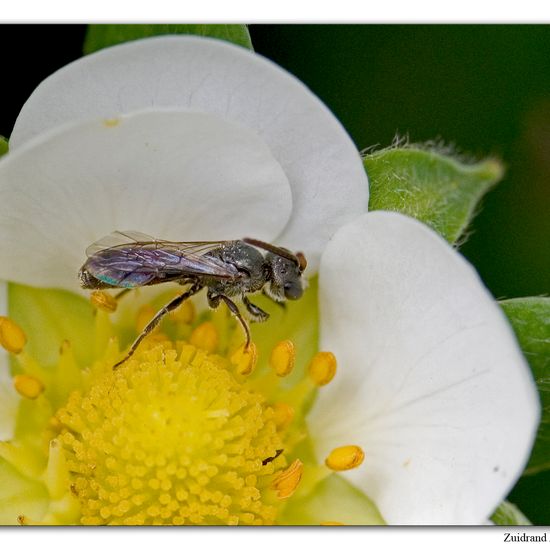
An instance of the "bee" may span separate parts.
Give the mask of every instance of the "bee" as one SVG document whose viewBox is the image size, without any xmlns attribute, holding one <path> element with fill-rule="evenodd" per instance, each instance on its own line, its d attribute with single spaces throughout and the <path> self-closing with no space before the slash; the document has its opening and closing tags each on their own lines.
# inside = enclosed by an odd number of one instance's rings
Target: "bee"
<svg viewBox="0 0 550 550">
<path fill-rule="evenodd" d="M 135 231 L 117 231 L 93 244 L 86 251 L 87 259 L 78 274 L 81 287 L 87 289 L 123 289 L 121 294 L 138 287 L 174 282 L 188 288 L 160 309 L 134 341 L 125 357 L 112 368 L 117 368 L 133 355 L 141 342 L 159 323 L 166 314 L 180 306 L 185 301 L 206 287 L 208 304 L 212 308 L 216 308 L 223 302 L 240 323 L 246 336 L 246 349 L 250 344 L 250 329 L 233 298 L 240 299 L 252 321 L 259 322 L 267 320 L 270 315 L 249 300 L 248 295 L 261 291 L 277 303 L 299 299 L 305 290 L 302 275 L 307 265 L 305 255 L 300 252 L 295 254 L 288 250 L 256 239 L 246 238 L 239 240 L 186 242 L 160 240 Z"/>
</svg>

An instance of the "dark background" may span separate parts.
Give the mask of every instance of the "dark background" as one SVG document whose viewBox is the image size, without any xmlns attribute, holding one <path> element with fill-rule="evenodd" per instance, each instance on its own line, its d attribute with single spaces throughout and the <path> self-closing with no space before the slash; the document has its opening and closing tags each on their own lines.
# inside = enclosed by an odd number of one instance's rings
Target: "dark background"
<svg viewBox="0 0 550 550">
<path fill-rule="evenodd" d="M 550 285 L 550 27 L 527 25 L 475 25 L 250 25 L 250 32 L 255 50 L 290 71 L 310 87 L 333 111 L 350 133 L 359 150 L 373 145 L 388 146 L 396 134 L 407 135 L 413 143 L 438 138 L 455 145 L 459 151 L 477 156 L 498 155 L 508 167 L 504 181 L 484 199 L 480 212 L 472 224 L 470 236 L 461 250 L 474 265 L 496 298 L 548 294 Z M 0 35 L 3 46 L 0 124 L 0 134 L 8 137 L 21 106 L 39 82 L 57 69 L 80 56 L 86 29 L 85 25 L 38 25 L 32 26 L 2 25 Z M 550 472 L 522 478 L 509 498 L 536 524 L 550 524 Z M 503 433 L 502 437 L 514 437 L 514 433 Z"/>
</svg>

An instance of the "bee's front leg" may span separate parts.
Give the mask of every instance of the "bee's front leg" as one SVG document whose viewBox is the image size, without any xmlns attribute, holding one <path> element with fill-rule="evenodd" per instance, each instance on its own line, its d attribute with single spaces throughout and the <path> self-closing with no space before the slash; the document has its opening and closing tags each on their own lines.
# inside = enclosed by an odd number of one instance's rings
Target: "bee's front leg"
<svg viewBox="0 0 550 550">
<path fill-rule="evenodd" d="M 269 318 L 269 314 L 256 305 L 250 302 L 247 296 L 243 296 L 242 300 L 247 310 L 250 315 L 252 321 L 257 322 L 264 322 Z"/>
<path fill-rule="evenodd" d="M 262 294 L 268 298 L 279 307 L 284 310 L 286 310 L 287 306 L 286 302 L 282 301 L 280 300 L 282 299 L 276 299 L 266 291 L 265 287 L 262 291 Z"/>
</svg>

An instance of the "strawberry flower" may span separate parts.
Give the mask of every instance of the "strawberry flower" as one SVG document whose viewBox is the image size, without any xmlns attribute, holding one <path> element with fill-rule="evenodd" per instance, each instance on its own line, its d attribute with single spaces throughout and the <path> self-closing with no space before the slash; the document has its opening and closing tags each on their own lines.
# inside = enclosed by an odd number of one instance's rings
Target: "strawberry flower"
<svg viewBox="0 0 550 550">
<path fill-rule="evenodd" d="M 0 374 L 0 473 L 7 482 L 0 491 L 0 518 L 7 523 L 87 524 L 322 523 L 470 524 L 484 522 L 509 491 L 528 460 L 540 409 L 532 377 L 507 322 L 471 267 L 436 234 L 418 222 L 395 213 L 367 212 L 368 186 L 360 158 L 350 138 L 325 106 L 295 78 L 262 57 L 226 43 L 197 37 L 169 36 L 138 41 L 100 51 L 65 67 L 42 83 L 23 107 L 10 140 L 10 151 L 0 162 L 0 278 L 25 285 L 10 293 L 0 325 L 1 344 L 13 355 L 10 370 L 6 362 Z M 253 328 L 253 351 L 243 350 L 240 330 L 225 310 L 206 311 L 199 300 L 188 303 L 149 337 L 122 369 L 111 369 L 129 341 L 175 289 L 160 294 L 142 291 L 121 300 L 116 314 L 93 308 L 78 294 L 77 272 L 88 244 L 117 229 L 136 229 L 159 238 L 188 241 L 253 237 L 305 252 L 311 285 L 303 299 L 283 311 L 273 311 L 271 320 Z M 46 305 L 39 316 L 26 297 L 39 297 Z M 46 352 L 54 339 L 60 353 Z M 74 320 L 67 329 L 61 318 Z"/>
</svg>

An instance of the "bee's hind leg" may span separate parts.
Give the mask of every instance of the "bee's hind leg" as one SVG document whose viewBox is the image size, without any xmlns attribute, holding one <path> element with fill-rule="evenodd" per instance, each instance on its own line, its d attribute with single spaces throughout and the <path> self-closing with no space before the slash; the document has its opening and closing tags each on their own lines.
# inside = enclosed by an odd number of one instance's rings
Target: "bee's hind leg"
<svg viewBox="0 0 550 550">
<path fill-rule="evenodd" d="M 245 349 L 249 349 L 251 340 L 250 331 L 247 323 L 241 314 L 237 306 L 231 299 L 226 296 L 222 294 L 215 294 L 208 293 L 207 297 L 209 305 L 214 309 L 218 307 L 221 300 L 223 300 L 232 314 L 235 316 L 241 325 L 245 333 L 246 338 Z"/>
<path fill-rule="evenodd" d="M 202 285 L 195 283 L 191 288 L 171 301 L 160 310 L 156 314 L 146 326 L 132 344 L 129 351 L 124 358 L 113 366 L 113 370 L 117 369 L 122 364 L 130 358 L 135 352 L 139 345 L 146 336 L 154 330 L 166 314 L 180 306 L 184 301 L 200 291 L 203 287 Z"/>
</svg>

